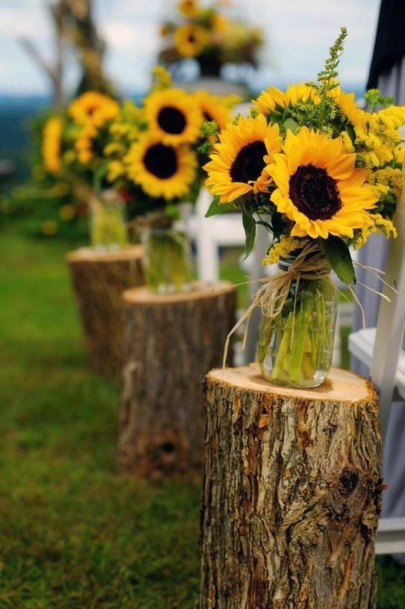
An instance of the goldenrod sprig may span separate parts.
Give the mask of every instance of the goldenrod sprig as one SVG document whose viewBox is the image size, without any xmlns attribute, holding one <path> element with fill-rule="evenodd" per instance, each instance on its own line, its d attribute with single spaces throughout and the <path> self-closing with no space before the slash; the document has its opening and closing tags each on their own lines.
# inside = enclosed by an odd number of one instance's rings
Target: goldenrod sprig
<svg viewBox="0 0 405 609">
<path fill-rule="evenodd" d="M 172 84 L 171 77 L 168 71 L 164 67 L 160 66 L 155 66 L 152 71 L 152 87 L 153 91 L 156 91 L 164 89 L 170 88 Z"/>
<path fill-rule="evenodd" d="M 342 27 L 339 35 L 334 44 L 330 47 L 328 59 L 326 59 L 324 69 L 318 73 L 318 89 L 320 93 L 329 91 L 336 87 L 338 83 L 338 69 L 341 57 L 344 50 L 344 43 L 347 36 L 347 28 Z"/>
</svg>

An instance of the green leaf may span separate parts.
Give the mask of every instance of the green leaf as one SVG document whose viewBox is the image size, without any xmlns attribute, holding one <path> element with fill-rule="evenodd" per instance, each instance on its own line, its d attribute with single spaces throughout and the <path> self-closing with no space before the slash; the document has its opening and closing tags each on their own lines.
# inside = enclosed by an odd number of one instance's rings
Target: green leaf
<svg viewBox="0 0 405 609">
<path fill-rule="evenodd" d="M 108 159 L 104 159 L 96 171 L 94 175 L 93 181 L 93 185 L 95 192 L 100 193 L 103 189 L 103 182 L 106 177 L 109 163 Z"/>
<path fill-rule="evenodd" d="M 250 208 L 243 205 L 242 208 L 242 219 L 246 237 L 245 252 L 245 258 L 247 258 L 251 252 L 253 248 L 255 239 L 256 231 L 256 222 L 253 216 L 253 212 Z"/>
<path fill-rule="evenodd" d="M 256 223 L 256 225 L 260 225 L 262 226 L 267 230 L 272 233 L 272 227 L 269 223 L 262 220 L 257 220 Z"/>
<path fill-rule="evenodd" d="M 283 215 L 278 212 L 274 212 L 272 216 L 271 225 L 272 223 L 272 230 L 274 239 L 279 239 L 281 235 L 284 231 L 286 226 L 283 217 Z"/>
<path fill-rule="evenodd" d="M 333 236 L 329 236 L 328 240 L 322 240 L 322 246 L 327 260 L 338 277 L 342 282 L 350 284 L 356 284 L 356 278 L 353 264 L 350 252 L 348 247 L 344 241 L 341 238 Z"/>
<path fill-rule="evenodd" d="M 346 130 L 353 144 L 355 143 L 356 137 L 355 131 L 353 127 L 349 122 L 346 126 Z"/>
<path fill-rule="evenodd" d="M 293 133 L 295 134 L 298 130 L 299 129 L 299 125 L 292 117 L 288 118 L 284 121 L 284 126 L 285 130 L 289 130 Z"/>
<path fill-rule="evenodd" d="M 205 217 L 209 217 L 229 211 L 235 208 L 235 207 L 234 203 L 221 203 L 219 202 L 219 198 L 217 195 L 213 200 L 208 210 L 205 215 Z"/>
</svg>

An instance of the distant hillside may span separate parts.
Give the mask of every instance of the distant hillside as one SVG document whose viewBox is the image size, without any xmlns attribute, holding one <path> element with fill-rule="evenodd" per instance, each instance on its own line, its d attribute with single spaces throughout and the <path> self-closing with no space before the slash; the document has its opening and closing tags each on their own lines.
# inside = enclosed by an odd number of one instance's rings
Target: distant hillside
<svg viewBox="0 0 405 609">
<path fill-rule="evenodd" d="M 20 149 L 27 143 L 27 135 L 29 119 L 46 107 L 48 103 L 48 99 L 44 97 L 22 97 L 0 96 L 0 154 L 4 154 L 4 151 L 12 151 Z"/>
</svg>

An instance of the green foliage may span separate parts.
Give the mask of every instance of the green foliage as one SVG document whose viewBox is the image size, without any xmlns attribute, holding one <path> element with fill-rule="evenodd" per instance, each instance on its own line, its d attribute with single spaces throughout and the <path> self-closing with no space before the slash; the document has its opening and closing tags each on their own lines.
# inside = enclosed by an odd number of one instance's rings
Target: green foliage
<svg viewBox="0 0 405 609">
<path fill-rule="evenodd" d="M 253 249 L 256 233 L 256 221 L 253 215 L 254 209 L 248 205 L 243 204 L 241 208 L 242 214 L 242 219 L 243 225 L 245 232 L 246 237 L 245 252 L 245 258 L 247 258 Z"/>
<path fill-rule="evenodd" d="M 370 112 L 372 112 L 376 106 L 381 106 L 386 107 L 394 103 L 394 99 L 391 97 L 382 95 L 378 89 L 369 89 L 365 94 L 366 102 Z"/>
<path fill-rule="evenodd" d="M 219 196 L 215 196 L 212 201 L 204 217 L 209 217 L 227 212 L 235 209 L 235 204 L 233 203 L 224 204 L 219 202 L 220 200 Z"/>
<path fill-rule="evenodd" d="M 198 153 L 203 156 L 208 156 L 212 148 L 212 143 L 210 140 L 210 138 L 218 136 L 218 124 L 214 121 L 205 121 L 201 127 L 201 136 L 204 141 L 197 149 Z"/>
<path fill-rule="evenodd" d="M 330 48 L 328 57 L 325 62 L 324 68 L 318 74 L 318 90 L 322 95 L 336 87 L 336 83 L 338 78 L 338 69 L 341 57 L 344 50 L 344 43 L 347 36 L 347 28 L 342 27 L 339 35 L 334 44 Z"/>
<path fill-rule="evenodd" d="M 319 98 L 319 103 L 313 104 L 305 102 L 299 102 L 293 107 L 289 108 L 283 113 L 282 122 L 284 130 L 288 128 L 293 130 L 297 128 L 295 125 L 300 126 L 305 126 L 325 132 L 332 137 L 336 137 L 348 125 L 347 118 L 343 116 L 336 103 L 329 93 L 339 85 L 338 75 L 338 69 L 340 61 L 344 48 L 344 43 L 347 36 L 347 32 L 346 28 L 342 27 L 339 35 L 334 44 L 330 47 L 329 54 L 325 62 L 324 67 L 318 74 L 317 82 L 308 82 L 308 86 L 312 86 Z M 289 122 L 291 117 L 294 121 L 294 123 Z"/>
<path fill-rule="evenodd" d="M 46 172 L 43 167 L 41 147 L 43 128 L 51 113 L 47 109 L 29 120 L 29 131 L 31 143 L 29 158 L 31 169 L 31 176 L 20 181 L 19 185 L 9 189 L 8 193 L 0 198 L 0 222 L 4 225 L 16 220 L 24 219 L 24 228 L 31 235 L 43 237 L 67 239 L 74 239 L 80 242 L 85 242 L 87 238 L 87 201 L 77 201 L 77 197 L 73 192 L 71 182 L 61 177 L 57 177 Z"/>
<path fill-rule="evenodd" d="M 330 235 L 326 240 L 321 240 L 323 250 L 326 258 L 333 270 L 341 281 L 348 284 L 356 284 L 356 278 L 350 251 L 346 243 L 341 238 Z"/>
<path fill-rule="evenodd" d="M 218 126 L 216 122 L 214 121 L 206 121 L 202 124 L 201 129 L 201 133 L 204 138 L 206 138 L 210 136 L 214 136 L 218 135 Z"/>
<path fill-rule="evenodd" d="M 299 127 L 299 125 L 297 121 L 290 117 L 288 117 L 284 122 L 284 127 L 285 131 L 289 130 L 293 132 L 294 134 L 298 131 Z"/>
</svg>

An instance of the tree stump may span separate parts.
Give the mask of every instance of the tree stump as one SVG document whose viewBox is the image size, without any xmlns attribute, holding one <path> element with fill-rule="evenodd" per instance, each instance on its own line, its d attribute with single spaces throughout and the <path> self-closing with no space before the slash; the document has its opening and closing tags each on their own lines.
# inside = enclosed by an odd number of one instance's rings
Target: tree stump
<svg viewBox="0 0 405 609">
<path fill-rule="evenodd" d="M 202 513 L 202 556 L 200 609 L 374 609 L 376 605 L 376 578 L 374 572 L 374 547 L 381 497 L 381 443 L 378 427 L 378 396 L 370 382 L 349 372 L 333 369 L 322 387 L 310 390 L 296 390 L 273 386 L 262 378 L 256 365 L 245 367 L 211 371 L 204 382 L 207 418 L 206 437 L 206 458 Z"/>
<path fill-rule="evenodd" d="M 147 288 L 130 289 L 124 293 L 125 310 L 124 321 L 123 356 L 120 408 L 120 426 L 118 448 L 119 470 L 152 479 L 172 474 L 186 476 L 202 473 L 204 433 L 204 410 L 202 390 L 203 377 L 212 367 L 220 364 L 227 335 L 234 325 L 236 289 L 227 282 L 204 284 L 196 282 L 191 292 L 166 295 L 157 295 Z"/>
<path fill-rule="evenodd" d="M 107 377 L 114 377 L 118 375 L 121 356 L 123 306 L 122 305 L 122 294 L 124 290 L 144 283 L 141 263 L 142 259 L 142 246 L 131 246 L 116 252 L 100 252 L 89 248 L 85 248 L 69 253 L 66 259 L 70 270 L 73 287 L 84 332 L 85 343 L 91 367 L 98 373 Z"/>
</svg>

